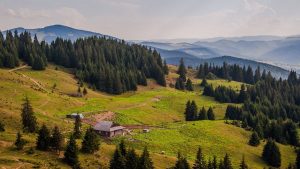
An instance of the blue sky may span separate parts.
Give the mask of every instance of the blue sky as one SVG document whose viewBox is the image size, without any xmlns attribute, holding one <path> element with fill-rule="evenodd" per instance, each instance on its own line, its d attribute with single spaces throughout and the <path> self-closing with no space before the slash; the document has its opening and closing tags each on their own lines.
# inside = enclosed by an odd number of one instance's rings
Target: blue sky
<svg viewBox="0 0 300 169">
<path fill-rule="evenodd" d="M 74 27 L 98 32 L 126 39 L 164 39 L 187 38 L 200 38 L 254 35 L 277 35 L 284 36 L 300 34 L 300 0 L 0 0 L 0 29 L 4 30 L 16 27 L 34 28 L 47 26 L 53 24 L 62 24 Z"/>
</svg>

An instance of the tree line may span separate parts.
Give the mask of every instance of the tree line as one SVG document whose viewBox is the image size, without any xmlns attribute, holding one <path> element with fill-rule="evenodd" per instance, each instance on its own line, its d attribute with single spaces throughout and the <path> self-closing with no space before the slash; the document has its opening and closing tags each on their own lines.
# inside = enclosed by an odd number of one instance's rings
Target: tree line
<svg viewBox="0 0 300 169">
<path fill-rule="evenodd" d="M 207 110 L 203 107 L 198 111 L 197 105 L 196 104 L 194 100 L 192 101 L 188 100 L 186 104 L 185 113 L 184 111 L 186 121 L 206 120 L 215 120 L 215 115 L 213 111 L 212 107 L 208 107 L 210 108 L 206 111 Z"/>
<path fill-rule="evenodd" d="M 108 39 L 104 37 L 91 37 L 83 39 L 78 39 L 74 42 L 58 38 L 50 44 L 48 44 L 44 41 L 39 42 L 36 35 L 32 41 L 30 33 L 24 32 L 20 34 L 7 31 L 5 39 L 0 32 L 0 67 L 13 68 L 19 66 L 21 60 L 25 62 L 35 70 L 44 70 L 48 62 L 52 62 L 58 65 L 61 65 L 68 68 L 74 68 L 75 72 L 74 73 L 79 80 L 89 83 L 91 88 L 114 94 L 119 94 L 128 91 L 133 91 L 137 89 L 137 85 L 147 85 L 147 78 L 152 78 L 156 80 L 159 85 L 166 86 L 165 76 L 164 75 L 168 73 L 168 68 L 166 62 L 163 62 L 159 53 L 155 50 L 150 49 L 144 46 L 133 44 L 129 44 L 124 41 L 113 39 Z"/>
<path fill-rule="evenodd" d="M 225 79 L 232 80 L 249 84 L 254 84 L 260 80 L 268 78 L 271 74 L 270 72 L 265 72 L 267 71 L 263 70 L 262 74 L 259 65 L 254 71 L 250 65 L 246 68 L 246 66 L 240 67 L 240 66 L 236 64 L 230 65 L 225 62 L 224 62 L 222 66 L 217 66 L 210 64 L 207 63 L 201 64 L 195 69 L 199 70 L 197 72 L 197 77 L 200 78 L 204 78 L 208 76 L 211 73 L 215 75 L 220 78 Z"/>
</svg>

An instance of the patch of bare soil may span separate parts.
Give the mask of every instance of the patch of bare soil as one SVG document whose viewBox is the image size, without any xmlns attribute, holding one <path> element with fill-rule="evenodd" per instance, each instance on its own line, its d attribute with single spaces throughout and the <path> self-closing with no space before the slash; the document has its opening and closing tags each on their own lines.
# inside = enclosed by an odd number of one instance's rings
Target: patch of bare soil
<svg viewBox="0 0 300 169">
<path fill-rule="evenodd" d="M 98 114 L 92 115 L 91 117 L 85 118 L 82 119 L 82 122 L 92 125 L 94 125 L 99 122 L 102 121 L 112 121 L 114 119 L 115 115 L 115 113 L 111 111 L 105 111 L 107 112 L 102 112 Z"/>
</svg>

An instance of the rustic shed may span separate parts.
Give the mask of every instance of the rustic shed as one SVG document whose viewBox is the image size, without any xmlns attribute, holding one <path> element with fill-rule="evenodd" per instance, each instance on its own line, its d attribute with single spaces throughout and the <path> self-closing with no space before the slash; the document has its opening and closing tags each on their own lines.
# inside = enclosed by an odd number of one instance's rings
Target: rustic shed
<svg viewBox="0 0 300 169">
<path fill-rule="evenodd" d="M 94 130 L 102 136 L 105 137 L 112 137 L 120 135 L 124 135 L 124 131 L 125 127 L 118 125 L 117 125 L 110 121 L 102 121 L 100 122 L 99 122 L 95 125 L 93 127 Z"/>
</svg>

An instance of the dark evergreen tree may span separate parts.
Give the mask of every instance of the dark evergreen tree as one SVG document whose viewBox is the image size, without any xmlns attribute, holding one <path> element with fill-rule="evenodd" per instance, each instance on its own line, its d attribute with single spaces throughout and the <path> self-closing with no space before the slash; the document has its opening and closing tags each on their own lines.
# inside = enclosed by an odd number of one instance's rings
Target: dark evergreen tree
<svg viewBox="0 0 300 169">
<path fill-rule="evenodd" d="M 189 91 L 193 91 L 194 90 L 193 87 L 192 82 L 189 78 L 186 83 L 186 89 Z"/>
<path fill-rule="evenodd" d="M 169 74 L 169 70 L 165 59 L 164 61 L 164 67 L 163 65 L 164 74 L 167 74 L 165 75 Z"/>
<path fill-rule="evenodd" d="M 121 154 L 119 149 L 117 147 L 114 153 L 113 157 L 110 162 L 110 169 L 125 169 L 125 159 Z"/>
<path fill-rule="evenodd" d="M 69 141 L 67 145 L 66 150 L 64 154 L 64 161 L 69 165 L 73 167 L 71 168 L 78 169 L 80 168 L 80 164 L 78 158 L 78 148 L 76 144 L 76 141 L 74 135 L 71 135 Z"/>
<path fill-rule="evenodd" d="M 181 157 L 183 156 L 179 153 L 178 154 L 178 158 L 175 165 L 174 169 L 190 169 L 189 163 L 188 163 L 186 158 L 185 157 Z"/>
<path fill-rule="evenodd" d="M 184 90 L 185 88 L 185 83 L 182 78 L 178 78 L 176 81 L 175 86 L 176 89 L 180 90 Z"/>
<path fill-rule="evenodd" d="M 0 132 L 4 132 L 5 130 L 5 126 L 0 120 Z"/>
<path fill-rule="evenodd" d="M 81 119 L 79 115 L 77 115 L 75 119 L 74 127 L 74 131 L 73 136 L 74 134 L 75 139 L 77 139 L 81 138 L 82 133 L 81 132 Z"/>
<path fill-rule="evenodd" d="M 15 144 L 17 150 L 22 150 L 24 146 L 26 143 L 26 142 L 22 137 L 21 133 L 19 131 L 17 134 L 16 140 L 14 144 Z"/>
<path fill-rule="evenodd" d="M 259 65 L 255 71 L 254 78 L 254 82 L 256 83 L 260 80 L 261 80 L 260 66 L 259 68 Z"/>
<path fill-rule="evenodd" d="M 213 156 L 212 167 L 212 169 L 217 169 L 218 167 L 217 157 L 215 156 Z"/>
<path fill-rule="evenodd" d="M 258 134 L 254 131 L 251 136 L 249 141 L 249 145 L 254 146 L 258 146 L 260 144 L 260 140 Z"/>
<path fill-rule="evenodd" d="M 139 165 L 138 167 L 139 163 L 139 158 L 137 154 L 136 154 L 134 149 L 130 149 L 126 155 L 125 159 L 126 158 L 125 168 L 128 169 L 138 169 Z"/>
<path fill-rule="evenodd" d="M 204 87 L 208 85 L 208 83 L 205 77 L 202 79 L 202 83 L 201 81 L 200 86 Z"/>
<path fill-rule="evenodd" d="M 122 156 L 125 157 L 127 153 L 127 151 L 126 146 L 124 140 L 121 140 L 121 141 L 119 145 L 119 149 Z"/>
<path fill-rule="evenodd" d="M 22 115 L 21 113 L 22 119 L 23 129 L 25 132 L 29 132 L 32 133 L 36 131 L 37 130 L 37 126 L 36 117 L 35 118 L 34 113 L 32 107 L 28 98 L 29 97 L 25 97 L 22 110 Z"/>
<path fill-rule="evenodd" d="M 204 107 L 203 106 L 201 110 L 200 110 L 198 119 L 201 120 L 207 120 L 208 118 L 207 113 Z"/>
<path fill-rule="evenodd" d="M 223 165 L 224 169 L 233 169 L 229 155 L 226 153 L 226 154 L 223 161 Z"/>
<path fill-rule="evenodd" d="M 63 140 L 64 142 L 63 138 L 64 140 L 63 136 L 60 131 L 58 127 L 56 126 L 55 126 L 52 132 L 51 143 L 50 143 L 52 148 L 59 153 L 60 151 L 61 149 L 62 151 L 63 145 Z"/>
<path fill-rule="evenodd" d="M 245 158 L 243 155 L 242 160 L 239 166 L 239 169 L 248 169 L 248 165 L 246 163 Z"/>
<path fill-rule="evenodd" d="M 45 126 L 47 125 L 43 125 L 40 130 L 39 130 L 36 144 L 36 148 L 39 150 L 45 151 L 49 150 L 51 142 L 50 138 L 51 140 L 49 129 Z"/>
<path fill-rule="evenodd" d="M 100 143 L 100 139 L 97 133 L 91 128 L 88 128 L 86 132 L 82 142 L 82 147 L 81 151 L 85 153 L 94 153 L 94 152 L 99 150 Z"/>
<path fill-rule="evenodd" d="M 270 165 L 274 167 L 280 167 L 281 165 L 281 155 L 278 147 L 274 141 L 269 139 L 265 146 L 264 147 L 262 155 L 263 160 L 265 161 Z"/>
<path fill-rule="evenodd" d="M 180 61 L 177 73 L 179 74 L 179 78 L 183 80 L 184 83 L 186 80 L 186 75 L 187 71 L 185 66 L 183 58 L 181 58 Z"/>
<path fill-rule="evenodd" d="M 298 150 L 297 149 L 296 163 L 296 169 L 299 169 L 300 167 L 300 151 Z"/>
<path fill-rule="evenodd" d="M 145 147 L 141 156 L 139 162 L 138 168 L 141 169 L 154 169 L 153 163 L 151 158 L 150 157 L 147 147 Z"/>
<path fill-rule="evenodd" d="M 195 101 L 190 102 L 189 100 L 186 105 L 185 114 L 186 121 L 190 121 L 197 120 L 197 106 L 195 102 Z"/>
<path fill-rule="evenodd" d="M 207 112 L 208 121 L 209 120 L 215 120 L 215 116 L 212 108 L 210 106 Z"/>
<path fill-rule="evenodd" d="M 212 85 L 207 85 L 204 87 L 203 94 L 203 95 L 208 96 L 209 96 L 213 97 L 214 95 L 214 90 Z"/>
<path fill-rule="evenodd" d="M 193 166 L 193 169 L 205 169 L 207 168 L 207 164 L 206 163 L 205 158 L 202 152 L 201 147 L 199 147 L 197 153 L 195 162 Z"/>
<path fill-rule="evenodd" d="M 186 104 L 185 113 L 184 111 L 185 116 L 185 120 L 187 121 L 191 121 L 192 120 L 191 111 L 191 103 L 189 99 Z"/>
<path fill-rule="evenodd" d="M 45 68 L 45 64 L 41 57 L 37 56 L 34 60 L 32 67 L 33 70 L 44 70 Z"/>
<path fill-rule="evenodd" d="M 238 98 L 238 102 L 240 103 L 244 103 L 248 98 L 248 96 L 245 90 L 246 88 L 244 84 L 243 85 L 242 83 L 241 88 Z"/>
</svg>

